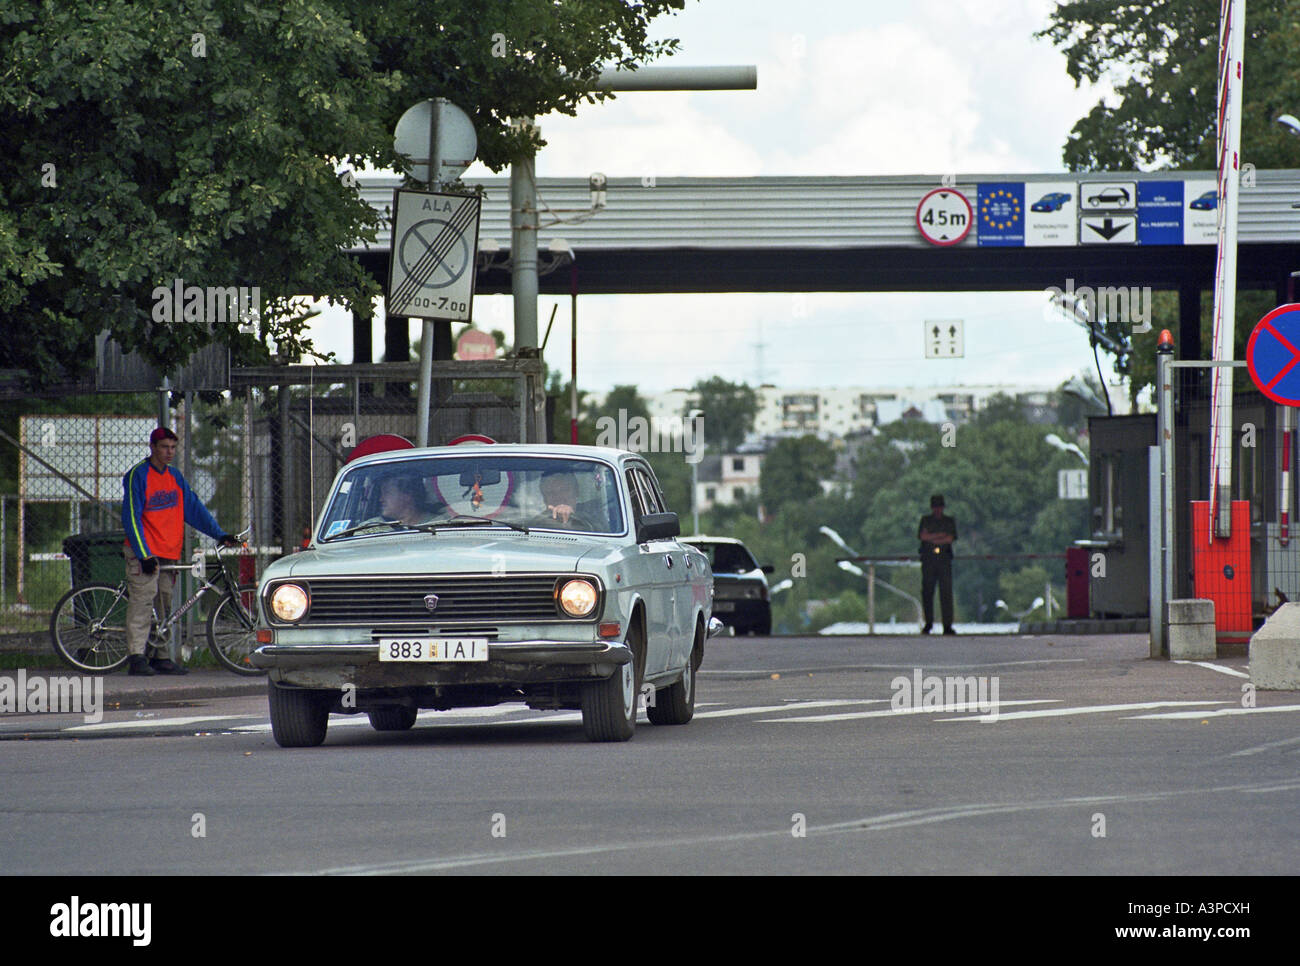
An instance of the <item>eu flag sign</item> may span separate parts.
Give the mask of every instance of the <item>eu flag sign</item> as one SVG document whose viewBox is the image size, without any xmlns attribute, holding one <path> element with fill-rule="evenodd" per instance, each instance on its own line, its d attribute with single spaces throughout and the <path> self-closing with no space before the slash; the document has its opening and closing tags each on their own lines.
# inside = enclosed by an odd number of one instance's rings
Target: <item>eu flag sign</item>
<svg viewBox="0 0 1300 966">
<path fill-rule="evenodd" d="M 979 246 L 1023 246 L 1025 242 L 1025 187 L 1023 182 L 1010 183 L 979 183 L 977 197 L 977 242 Z"/>
</svg>

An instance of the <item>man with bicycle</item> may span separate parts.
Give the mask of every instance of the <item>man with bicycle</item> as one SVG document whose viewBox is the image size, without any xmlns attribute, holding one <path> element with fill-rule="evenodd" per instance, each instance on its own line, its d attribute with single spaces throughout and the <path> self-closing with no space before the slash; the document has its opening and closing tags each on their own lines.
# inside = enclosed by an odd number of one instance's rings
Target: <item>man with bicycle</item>
<svg viewBox="0 0 1300 966">
<path fill-rule="evenodd" d="M 178 437 L 171 430 L 161 426 L 150 434 L 150 457 L 131 468 L 123 477 L 124 494 L 122 515 L 126 538 L 123 554 L 126 562 L 128 593 L 126 628 L 130 675 L 187 674 L 187 670 L 165 657 L 148 659 L 146 652 L 151 626 L 151 610 L 154 603 L 160 617 L 170 612 L 174 576 L 172 571 L 159 569 L 159 562 L 176 563 L 181 556 L 186 522 L 227 547 L 239 546 L 239 539 L 224 532 L 179 472 L 169 467 L 176 454 Z"/>
</svg>

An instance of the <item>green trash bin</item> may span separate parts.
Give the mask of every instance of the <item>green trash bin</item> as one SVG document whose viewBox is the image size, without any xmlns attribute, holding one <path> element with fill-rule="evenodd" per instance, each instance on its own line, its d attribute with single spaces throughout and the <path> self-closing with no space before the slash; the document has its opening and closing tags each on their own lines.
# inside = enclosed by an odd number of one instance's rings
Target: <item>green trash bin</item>
<svg viewBox="0 0 1300 966">
<path fill-rule="evenodd" d="M 109 532 L 77 534 L 65 538 L 62 545 L 71 565 L 72 587 L 77 588 L 95 583 L 119 584 L 124 577 L 125 571 L 123 552 L 125 532 L 120 530 Z"/>
</svg>

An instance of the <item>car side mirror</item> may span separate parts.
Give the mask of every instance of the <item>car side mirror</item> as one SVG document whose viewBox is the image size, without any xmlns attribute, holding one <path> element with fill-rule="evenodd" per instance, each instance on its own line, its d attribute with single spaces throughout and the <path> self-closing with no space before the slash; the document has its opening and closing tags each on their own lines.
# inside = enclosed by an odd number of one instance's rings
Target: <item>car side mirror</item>
<svg viewBox="0 0 1300 966">
<path fill-rule="evenodd" d="M 681 531 L 678 516 L 674 511 L 655 514 L 648 514 L 638 519 L 636 526 L 636 543 L 645 543 L 652 540 L 669 539 L 679 536 Z"/>
</svg>

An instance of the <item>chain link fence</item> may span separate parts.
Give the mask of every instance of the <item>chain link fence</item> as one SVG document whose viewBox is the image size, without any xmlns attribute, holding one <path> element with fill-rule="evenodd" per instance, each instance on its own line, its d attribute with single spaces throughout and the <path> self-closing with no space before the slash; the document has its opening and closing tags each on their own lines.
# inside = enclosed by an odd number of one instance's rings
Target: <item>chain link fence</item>
<svg viewBox="0 0 1300 966">
<path fill-rule="evenodd" d="M 355 446 L 369 437 L 389 434 L 415 441 L 418 368 L 414 363 L 346 366 L 297 366 L 233 370 L 230 392 L 174 394 L 169 419 L 180 440 L 174 464 L 227 532 L 250 530 L 249 551 L 240 565 L 240 581 L 254 581 L 269 561 L 304 548 L 335 475 Z M 157 394 L 88 398 L 88 408 L 105 409 L 104 399 L 121 401 L 121 411 L 89 415 L 32 413 L 33 405 L 13 402 L 4 405 L 19 433 L 0 432 L 6 459 L 17 465 L 17 491 L 0 495 L 0 637 L 35 645 L 46 636 L 51 609 L 74 583 L 122 580 L 122 476 L 132 465 L 149 456 L 148 435 L 157 422 Z M 532 359 L 434 364 L 429 442 L 437 446 L 467 435 L 487 436 L 499 442 L 545 441 L 548 426 L 543 362 Z M 213 543 L 187 527 L 185 557 Z M 191 590 L 187 583 L 177 588 L 177 598 Z"/>
</svg>

